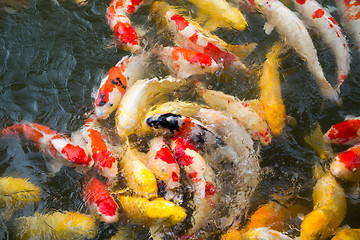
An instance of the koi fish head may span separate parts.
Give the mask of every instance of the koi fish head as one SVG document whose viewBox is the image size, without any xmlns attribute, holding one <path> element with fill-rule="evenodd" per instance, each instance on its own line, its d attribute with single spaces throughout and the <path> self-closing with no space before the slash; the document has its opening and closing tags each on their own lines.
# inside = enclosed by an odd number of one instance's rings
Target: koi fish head
<svg viewBox="0 0 360 240">
<path fill-rule="evenodd" d="M 313 211 L 306 216 L 301 225 L 301 234 L 300 232 L 301 239 L 308 240 L 322 239 L 326 239 L 326 236 L 321 236 L 330 230 L 328 230 L 329 226 L 329 218 L 323 211 L 319 210 L 315 211 Z"/>
<path fill-rule="evenodd" d="M 337 155 L 335 159 L 333 161 L 330 166 L 330 170 L 334 176 L 335 176 L 341 179 L 353 182 L 358 181 L 360 178 L 360 173 L 359 169 L 360 167 L 360 163 L 359 146 L 355 146 L 355 147 L 349 149 Z"/>
<path fill-rule="evenodd" d="M 170 113 L 166 113 L 164 114 L 156 114 L 146 119 L 146 123 L 151 127 L 153 127 L 157 129 L 160 128 L 165 128 L 169 130 L 173 133 L 178 130 L 182 124 L 183 123 L 178 121 L 183 117 L 181 115 Z"/>
<path fill-rule="evenodd" d="M 255 0 L 254 2 L 256 6 L 256 7 L 260 12 L 264 12 L 265 10 L 270 8 L 271 6 L 271 1 L 269 0 Z"/>
<path fill-rule="evenodd" d="M 350 143 L 355 141 L 359 138 L 359 134 L 358 133 L 360 129 L 360 119 L 350 119 L 333 125 L 324 135 L 324 141 L 328 143 L 343 144 L 350 144 Z"/>
</svg>

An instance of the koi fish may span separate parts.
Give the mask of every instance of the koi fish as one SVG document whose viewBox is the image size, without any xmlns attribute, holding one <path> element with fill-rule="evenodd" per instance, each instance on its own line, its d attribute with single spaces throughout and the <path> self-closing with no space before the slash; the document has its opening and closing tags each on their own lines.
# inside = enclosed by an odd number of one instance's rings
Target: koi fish
<svg viewBox="0 0 360 240">
<path fill-rule="evenodd" d="M 30 182 L 26 179 L 21 178 L 5 177 L 0 177 L 0 207 L 3 208 L 13 209 L 14 208 L 21 208 L 30 203 L 36 203 L 40 201 L 40 197 L 41 191 L 38 187 Z"/>
<path fill-rule="evenodd" d="M 74 144 L 65 134 L 54 131 L 43 125 L 38 124 L 34 123 L 22 122 L 21 123 L 15 124 L 0 131 L 0 137 L 8 137 L 20 135 L 33 142 L 38 149 L 46 154 L 51 157 L 60 159 L 67 160 L 63 162 L 72 166 L 79 167 L 91 168 L 94 163 L 92 159 L 88 157 L 84 149 L 78 145 Z M 60 169 L 52 169 L 55 171 Z"/>
<path fill-rule="evenodd" d="M 107 20 L 111 30 L 113 31 L 116 40 L 116 44 L 121 48 L 126 51 L 130 51 L 133 53 L 138 53 L 141 49 L 140 42 L 137 34 L 129 18 L 123 8 L 122 4 L 123 0 L 112 0 L 107 10 L 106 14 Z"/>
<path fill-rule="evenodd" d="M 336 4 L 338 13 L 341 18 L 342 25 L 346 28 L 354 39 L 355 39 L 357 48 L 359 53 L 360 53 L 360 10 L 359 6 L 360 4 L 358 0 L 336 0 L 335 3 Z"/>
<path fill-rule="evenodd" d="M 267 20 L 264 26 L 265 32 L 266 34 L 270 34 L 274 27 L 287 45 L 295 50 L 305 61 L 309 69 L 314 76 L 314 78 L 318 85 L 323 96 L 341 106 L 341 101 L 337 93 L 326 79 L 321 66 L 318 60 L 317 53 L 310 36 L 303 22 L 297 17 L 295 13 L 290 10 L 279 1 L 275 0 L 255 0 L 259 11 L 263 13 Z M 287 22 L 283 20 L 287 18 Z"/>
<path fill-rule="evenodd" d="M 116 177 L 118 172 L 117 164 L 117 160 L 109 149 L 104 137 L 101 133 L 98 127 L 96 127 L 96 123 L 97 119 L 93 114 L 86 121 L 84 127 L 77 132 L 72 134 L 72 140 L 77 139 L 84 142 L 82 145 L 86 150 L 94 161 L 94 167 L 97 168 L 99 174 L 113 181 Z"/>
<path fill-rule="evenodd" d="M 93 177 L 94 178 L 87 179 L 83 187 L 84 191 L 84 199 L 86 203 L 89 207 L 91 211 L 94 215 L 99 215 L 101 220 L 107 223 L 111 223 L 119 221 L 118 210 L 118 206 L 111 194 L 108 191 L 105 185 L 98 179 Z"/>
<path fill-rule="evenodd" d="M 293 239 L 284 234 L 275 230 L 270 229 L 266 227 L 261 227 L 259 228 L 251 229 L 241 235 L 241 239 L 246 240 L 258 239 L 277 240 L 291 240 Z"/>
<path fill-rule="evenodd" d="M 15 219 L 16 231 L 16 239 L 63 239 L 61 240 L 68 239 L 91 239 L 95 238 L 98 232 L 96 224 L 95 217 L 88 215 L 76 212 L 68 212 L 58 212 L 50 213 L 43 215 L 35 212 L 35 216 L 24 217 L 20 217 Z"/>
<path fill-rule="evenodd" d="M 245 70 L 247 69 L 241 59 L 234 54 L 228 51 L 215 39 L 205 36 L 199 29 L 196 25 L 189 21 L 179 14 L 173 11 L 167 11 L 165 16 L 169 29 L 174 33 L 175 37 L 175 43 L 179 46 L 206 54 L 207 55 L 214 59 L 216 63 L 220 64 L 224 64 L 233 67 L 234 69 Z"/>
<path fill-rule="evenodd" d="M 125 13 L 130 15 L 131 14 L 135 13 L 146 1 L 142 0 L 123 0 L 116 3 L 119 5 L 121 4 L 121 8 L 125 11 Z"/>
<path fill-rule="evenodd" d="M 314 206 L 313 211 L 306 215 L 301 225 L 300 240 L 316 239 L 327 239 L 335 233 L 335 229 L 339 226 L 345 217 L 347 205 L 344 190 L 332 174 L 329 171 L 325 176 L 318 180 L 315 185 L 313 191 L 313 202 Z"/>
<path fill-rule="evenodd" d="M 162 61 L 166 65 L 171 69 L 174 69 L 177 74 L 178 78 L 187 78 L 193 75 L 196 75 L 208 73 L 213 73 L 220 69 L 221 65 L 216 63 L 211 57 L 203 53 L 196 51 L 184 48 L 176 47 L 165 47 L 156 51 L 160 57 Z"/>
<path fill-rule="evenodd" d="M 359 181 L 360 179 L 360 145 L 354 145 L 356 146 L 350 148 L 345 151 L 340 153 L 335 157 L 331 163 L 330 168 L 331 173 L 338 178 L 349 181 L 354 182 Z"/>
<path fill-rule="evenodd" d="M 154 198 L 158 196 L 157 194 L 158 190 L 157 183 L 155 176 L 150 170 L 144 163 L 149 160 L 144 160 L 147 158 L 146 154 L 143 154 L 135 149 L 131 149 L 129 145 L 123 157 L 120 162 L 121 173 L 130 189 L 139 196 L 147 198 Z"/>
<path fill-rule="evenodd" d="M 308 25 L 312 27 L 318 31 L 322 39 L 332 50 L 336 58 L 336 62 L 338 69 L 338 81 L 335 89 L 340 93 L 340 87 L 342 83 L 346 78 L 349 72 L 350 68 L 350 61 L 351 59 L 348 46 L 347 41 L 344 36 L 340 27 L 335 18 L 330 15 L 327 10 L 320 5 L 316 0 L 293 0 L 296 9 L 303 17 Z"/>
<path fill-rule="evenodd" d="M 330 240 L 355 240 L 360 239 L 360 229 L 343 229 L 336 233 L 335 236 Z"/>
<path fill-rule="evenodd" d="M 219 196 L 215 181 L 215 175 L 212 169 L 205 160 L 199 153 L 197 148 L 186 139 L 181 137 L 172 137 L 171 142 L 171 147 L 180 165 L 186 173 L 194 189 L 193 201 L 194 209 L 192 220 L 193 225 L 186 235 L 190 236 L 196 233 L 201 228 L 205 226 L 210 218 L 216 207 Z"/>
<path fill-rule="evenodd" d="M 210 31 L 214 31 L 217 27 L 233 28 L 241 31 L 246 29 L 247 25 L 246 19 L 239 9 L 230 5 L 227 1 L 223 0 L 217 1 L 219 0 L 188 0 L 192 3 L 195 4 L 198 9 L 198 14 L 200 15 L 199 19 L 202 19 L 206 21 L 204 28 Z"/>
<path fill-rule="evenodd" d="M 131 222 L 138 224 L 142 224 L 146 225 L 150 227 L 154 226 L 163 227 L 170 227 L 175 225 L 184 221 L 187 215 L 184 209 L 180 206 L 173 203 L 162 198 L 155 198 L 150 200 L 146 198 L 140 197 L 135 197 L 123 195 L 119 194 L 117 198 L 124 212 Z"/>
<path fill-rule="evenodd" d="M 153 138 L 150 142 L 150 148 L 147 154 L 148 156 L 145 161 L 146 166 L 153 172 L 156 178 L 165 182 L 167 188 L 172 189 L 176 188 L 180 186 L 180 169 L 178 164 L 174 156 L 165 140 L 162 136 Z"/>
<path fill-rule="evenodd" d="M 214 145 L 219 145 L 221 146 L 225 144 L 221 137 L 216 134 L 211 130 L 204 126 L 202 123 L 195 119 L 180 115 L 171 113 L 166 113 L 162 114 L 156 114 L 146 119 L 146 123 L 151 127 L 158 129 L 160 128 L 168 130 L 175 135 L 172 136 L 188 139 L 196 144 L 201 143 L 209 144 Z"/>
<path fill-rule="evenodd" d="M 247 128 L 251 133 L 254 139 L 258 140 L 264 145 L 269 145 L 271 141 L 272 137 L 270 133 L 270 129 L 264 119 L 259 116 L 250 106 L 248 103 L 241 101 L 237 98 L 233 96 L 225 94 L 219 91 L 212 90 L 206 89 L 202 83 L 198 82 L 196 84 L 199 94 L 210 107 L 217 110 L 222 110 L 228 113 L 232 117 Z"/>
<path fill-rule="evenodd" d="M 266 54 L 267 59 L 265 61 L 263 65 L 262 75 L 259 80 L 260 94 L 260 102 L 263 108 L 265 118 L 270 129 L 272 134 L 276 136 L 281 134 L 285 125 L 286 111 L 285 105 L 282 98 L 281 94 L 280 75 L 278 69 L 280 63 L 279 56 L 284 50 L 284 45 L 280 42 L 279 42 L 273 46 L 270 52 Z"/>
<path fill-rule="evenodd" d="M 133 85 L 128 88 L 120 103 L 116 113 L 116 128 L 117 132 L 122 139 L 124 139 L 131 134 L 143 133 L 145 130 L 141 128 L 140 129 L 142 118 L 147 110 L 155 103 L 163 99 L 167 94 L 176 90 L 182 87 L 189 85 L 193 81 L 187 81 L 183 79 L 178 79 L 168 76 L 169 77 L 160 80 L 157 78 L 136 81 Z"/>
<path fill-rule="evenodd" d="M 360 119 L 356 118 L 352 119 L 348 119 L 344 121 L 335 124 L 331 126 L 329 130 L 324 134 L 324 141 L 328 143 L 340 144 L 345 145 L 354 145 L 360 143 Z"/>
</svg>

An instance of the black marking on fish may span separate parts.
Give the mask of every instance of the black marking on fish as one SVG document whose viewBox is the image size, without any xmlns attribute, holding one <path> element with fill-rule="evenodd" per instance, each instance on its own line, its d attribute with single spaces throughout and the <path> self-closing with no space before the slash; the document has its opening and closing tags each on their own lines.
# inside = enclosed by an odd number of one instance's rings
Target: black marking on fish
<svg viewBox="0 0 360 240">
<path fill-rule="evenodd" d="M 165 128 L 169 130 L 173 133 L 176 131 L 178 131 L 180 127 L 179 124 L 179 119 L 183 116 L 176 114 L 170 113 L 167 113 L 163 114 L 159 114 L 161 115 L 156 114 L 150 117 L 146 120 L 146 123 L 151 127 L 153 127 L 157 129 L 160 128 Z"/>
<path fill-rule="evenodd" d="M 101 107 L 105 105 L 106 103 L 105 99 L 104 101 L 105 95 L 106 94 L 99 93 L 99 97 L 101 100 L 98 104 L 99 107 Z"/>
<path fill-rule="evenodd" d="M 119 86 L 125 90 L 127 87 L 128 86 L 124 85 L 119 77 L 115 77 L 117 78 L 111 80 L 111 83 L 114 85 Z"/>
</svg>

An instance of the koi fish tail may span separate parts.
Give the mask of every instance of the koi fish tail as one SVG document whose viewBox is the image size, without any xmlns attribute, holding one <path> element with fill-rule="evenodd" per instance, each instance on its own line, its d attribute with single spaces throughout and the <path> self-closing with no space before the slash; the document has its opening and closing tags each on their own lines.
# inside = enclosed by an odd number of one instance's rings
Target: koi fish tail
<svg viewBox="0 0 360 240">
<path fill-rule="evenodd" d="M 22 126 L 17 124 L 14 125 L 0 130 L 0 138 L 7 137 L 19 137 L 17 136 L 21 135 L 22 131 Z"/>
<path fill-rule="evenodd" d="M 226 49 L 233 53 L 240 58 L 243 59 L 247 58 L 255 49 L 257 47 L 257 43 L 244 43 L 246 44 L 236 45 L 229 45 L 225 48 L 228 48 Z"/>
<path fill-rule="evenodd" d="M 279 56 L 287 50 L 286 46 L 285 45 L 282 41 L 279 41 L 275 43 L 271 49 L 271 50 L 267 55 L 266 57 L 270 60 L 274 60 L 279 58 Z"/>
</svg>

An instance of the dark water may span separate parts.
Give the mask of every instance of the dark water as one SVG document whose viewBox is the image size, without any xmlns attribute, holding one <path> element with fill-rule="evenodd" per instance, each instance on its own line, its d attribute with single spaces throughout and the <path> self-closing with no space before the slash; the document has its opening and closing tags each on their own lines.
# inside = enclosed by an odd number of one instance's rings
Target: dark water
<svg viewBox="0 0 360 240">
<path fill-rule="evenodd" d="M 61 132 L 70 133 L 80 128 L 83 123 L 84 115 L 91 110 L 92 100 L 91 93 L 99 86 L 101 78 L 122 56 L 130 54 L 114 47 L 112 34 L 105 17 L 106 8 L 110 1 L 90 0 L 86 6 L 79 6 L 70 1 L 64 1 L 57 4 L 49 0 L 39 0 L 29 4 L 28 8 L 20 10 L 12 14 L 0 12 L 0 128 L 5 127 L 22 120 L 39 123 Z M 351 72 L 341 89 L 341 96 L 344 106 L 340 108 L 329 103 L 324 104 L 317 86 L 303 61 L 292 50 L 285 54 L 281 70 L 282 78 L 282 92 L 288 114 L 296 119 L 298 123 L 294 128 L 287 126 L 281 136 L 274 139 L 270 146 L 261 148 L 262 166 L 266 171 L 253 199 L 252 209 L 269 200 L 271 194 L 282 194 L 285 190 L 292 189 L 298 193 L 298 198 L 311 209 L 311 192 L 314 182 L 312 178 L 312 167 L 314 162 L 320 160 L 315 153 L 302 139 L 318 121 L 325 132 L 332 124 L 343 120 L 347 115 L 360 116 L 360 71 L 358 67 L 360 60 L 352 38 L 348 37 L 352 57 Z M 46 165 L 49 160 L 27 141 L 3 139 L 0 142 L 0 176 L 10 176 L 27 178 L 42 189 L 42 201 L 36 206 L 29 206 L 16 212 L 14 217 L 31 215 L 36 211 L 63 210 L 87 212 L 81 197 L 81 187 L 82 175 L 67 167 L 62 168 L 53 178 L 48 177 Z M 258 42 L 258 47 L 248 59 L 247 65 L 261 66 L 267 51 L 274 42 L 279 39 L 277 33 L 273 31 L 268 37 L 262 29 L 264 21 L 258 13 L 246 13 L 250 29 L 243 32 L 222 29 L 216 32 L 218 36 L 231 43 Z M 222 80 L 209 78 L 207 83 L 214 88 L 236 96 L 242 99 L 252 99 L 257 97 L 258 91 L 255 77 L 247 77 L 235 73 L 228 76 L 224 75 Z M 330 49 L 313 33 L 313 39 L 318 51 L 319 58 L 327 78 L 334 85 L 336 81 L 336 69 L 335 60 Z M 360 218 L 358 214 L 360 207 L 359 200 L 349 203 L 349 211 L 344 223 L 354 228 L 360 228 Z M 132 17 L 137 26 L 143 25 L 145 29 L 155 29 L 148 19 L 148 9 L 144 7 Z M 107 238 L 116 232 L 114 226 L 100 225 L 99 239 Z M 1 223 L 0 232 L 1 239 L 12 239 L 12 226 Z M 153 43 L 150 39 L 157 37 L 153 34 L 146 35 L 143 41 L 147 46 Z M 334 6 L 334 1 L 322 1 L 324 5 Z M 333 12 L 334 17 L 339 20 L 338 16 Z"/>
</svg>

